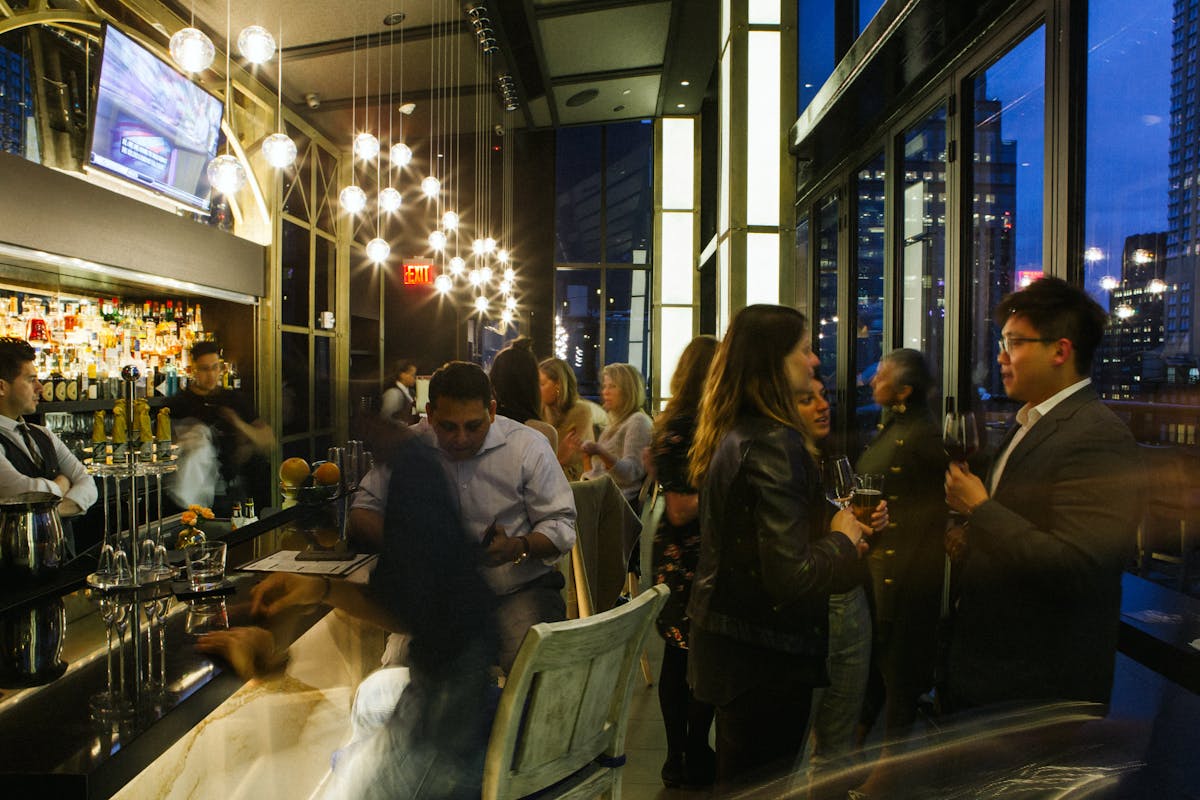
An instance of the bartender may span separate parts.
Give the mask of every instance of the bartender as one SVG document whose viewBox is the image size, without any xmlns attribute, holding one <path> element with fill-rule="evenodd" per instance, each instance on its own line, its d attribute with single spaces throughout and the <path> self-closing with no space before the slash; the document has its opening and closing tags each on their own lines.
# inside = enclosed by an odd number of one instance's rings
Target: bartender
<svg viewBox="0 0 1200 800">
<path fill-rule="evenodd" d="M 68 518 L 85 513 L 97 498 L 96 484 L 83 465 L 53 432 L 42 426 L 27 424 L 22 415 L 35 413 L 43 389 L 35 368 L 36 350 L 25 340 L 13 337 L 0 337 L 0 444 L 4 448 L 0 460 L 0 499 L 27 493 L 48 493 L 62 499 L 57 508 L 63 520 L 64 536 L 69 553 L 74 554 L 74 542 Z"/>
<path fill-rule="evenodd" d="M 167 403 L 172 419 L 181 424 L 190 419 L 208 426 L 212 434 L 219 465 L 219 473 L 213 506 L 217 516 L 227 516 L 234 502 L 239 502 L 250 494 L 252 476 L 247 468 L 256 456 L 267 457 L 275 440 L 270 427 L 258 417 L 249 398 L 239 390 L 224 389 L 220 384 L 221 359 L 219 346 L 213 341 L 201 341 L 192 346 L 190 377 L 187 387 L 169 399 Z"/>
</svg>

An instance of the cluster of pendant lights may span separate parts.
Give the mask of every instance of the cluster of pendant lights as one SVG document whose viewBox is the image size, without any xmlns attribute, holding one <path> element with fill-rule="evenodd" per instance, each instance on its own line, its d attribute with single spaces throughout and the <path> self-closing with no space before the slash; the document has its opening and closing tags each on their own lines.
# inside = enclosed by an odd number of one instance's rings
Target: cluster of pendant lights
<svg viewBox="0 0 1200 800">
<path fill-rule="evenodd" d="M 215 58 L 215 47 L 207 35 L 195 27 L 189 26 L 178 31 L 170 38 L 169 51 L 176 64 L 186 72 L 197 73 L 209 68 Z M 245 185 L 247 177 L 241 162 L 227 151 L 209 162 L 206 173 L 212 187 L 221 194 L 232 195 Z M 276 52 L 276 40 L 263 26 L 251 25 L 243 29 L 237 39 L 238 51 L 247 62 L 257 65 L 268 63 Z M 297 156 L 297 148 L 294 142 L 282 129 L 282 113 L 278 117 L 279 130 L 263 140 L 262 149 L 265 159 L 273 168 L 282 169 L 292 166 Z M 227 110 L 231 99 L 229 88 L 229 68 L 227 59 L 226 72 L 226 104 Z M 283 85 L 280 77 L 280 92 Z"/>
</svg>

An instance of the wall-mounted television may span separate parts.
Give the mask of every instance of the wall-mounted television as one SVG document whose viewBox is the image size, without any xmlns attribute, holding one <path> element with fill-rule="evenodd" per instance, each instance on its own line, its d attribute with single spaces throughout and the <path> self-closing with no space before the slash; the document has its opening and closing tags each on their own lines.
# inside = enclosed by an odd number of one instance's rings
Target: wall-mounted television
<svg viewBox="0 0 1200 800">
<path fill-rule="evenodd" d="M 183 205 L 206 213 L 210 207 L 210 188 L 206 174 L 207 165 L 217 153 L 223 109 L 223 102 L 113 26 L 105 25 L 99 81 L 97 85 L 87 164 L 164 195 Z"/>
</svg>

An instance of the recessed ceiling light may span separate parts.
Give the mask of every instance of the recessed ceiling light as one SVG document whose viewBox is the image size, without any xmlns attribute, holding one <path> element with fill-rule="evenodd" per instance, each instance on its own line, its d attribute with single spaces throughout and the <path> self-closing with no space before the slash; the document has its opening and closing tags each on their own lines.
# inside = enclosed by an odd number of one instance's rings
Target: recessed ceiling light
<svg viewBox="0 0 1200 800">
<path fill-rule="evenodd" d="M 679 109 L 682 109 L 686 107 L 686 103 L 678 103 L 676 107 Z"/>
<path fill-rule="evenodd" d="M 632 89 L 625 89 L 620 93 L 623 95 L 627 95 L 631 94 Z"/>
<path fill-rule="evenodd" d="M 406 17 L 406 13 L 402 11 L 390 13 L 384 17 L 383 22 L 384 26 L 394 26 L 399 24 L 404 21 Z"/>
<path fill-rule="evenodd" d="M 685 87 L 690 86 L 690 81 L 686 80 L 682 80 L 681 82 L 680 80 L 680 85 Z"/>
</svg>

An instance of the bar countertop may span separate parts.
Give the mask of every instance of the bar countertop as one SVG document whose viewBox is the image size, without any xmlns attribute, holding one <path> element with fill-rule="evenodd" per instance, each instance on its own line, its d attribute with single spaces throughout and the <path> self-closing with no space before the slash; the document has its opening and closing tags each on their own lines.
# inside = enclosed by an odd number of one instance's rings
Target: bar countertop
<svg viewBox="0 0 1200 800">
<path fill-rule="evenodd" d="M 235 567 L 285 548 L 289 536 L 332 525 L 335 500 L 324 505 L 287 508 L 220 537 L 228 546 L 228 575 L 236 590 L 225 598 L 224 607 L 209 597 L 203 606 L 171 598 L 164 619 L 164 690 L 144 691 L 138 712 L 102 722 L 91 710 L 90 698 L 104 694 L 107 684 L 106 629 L 98 611 L 96 593 L 86 585 L 86 577 L 95 567 L 95 559 L 85 555 L 64 567 L 54 579 L 36 587 L 12 587 L 0 594 L 0 639 L 7 649 L 20 626 L 8 620 L 65 612 L 66 625 L 62 635 L 61 662 L 32 679 L 16 677 L 10 669 L 0 672 L 0 773 L 6 796 L 22 797 L 50 791 L 53 797 L 106 798 L 113 795 L 245 684 L 229 668 L 193 650 L 196 632 L 214 623 L 219 627 L 227 617 L 229 625 L 250 624 L 248 593 L 264 574 L 235 572 Z M 325 608 L 313 608 L 282 616 L 268 625 L 280 647 L 288 646 L 324 616 Z M 132 647 L 127 646 L 128 669 L 133 669 Z"/>
</svg>

